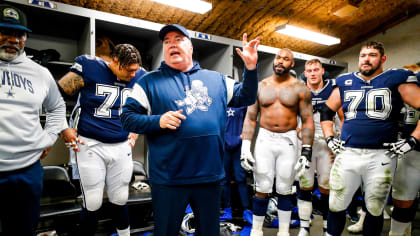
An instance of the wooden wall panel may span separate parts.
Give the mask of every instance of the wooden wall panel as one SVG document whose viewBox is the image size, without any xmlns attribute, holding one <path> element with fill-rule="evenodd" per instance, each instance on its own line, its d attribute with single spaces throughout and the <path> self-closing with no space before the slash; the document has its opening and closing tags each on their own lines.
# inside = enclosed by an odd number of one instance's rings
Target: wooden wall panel
<svg viewBox="0 0 420 236">
<path fill-rule="evenodd" d="M 295 51 L 324 57 L 328 57 L 362 41 L 372 35 L 381 32 L 394 25 L 420 13 L 420 0 L 286 0 L 281 1 L 265 0 L 205 0 L 213 4 L 213 9 L 203 15 L 164 5 L 148 0 L 56 0 L 56 1 L 101 11 L 122 15 L 164 24 L 178 23 L 192 30 L 240 40 L 243 33 L 247 32 L 250 38 L 261 36 L 262 44 L 280 48 L 286 47 Z M 330 47 L 274 33 L 275 27 L 288 21 L 292 24 L 307 29 L 341 38 L 341 44 Z M 340 18 L 332 14 L 336 9 L 349 1 L 358 5 L 359 9 L 348 17 Z"/>
</svg>

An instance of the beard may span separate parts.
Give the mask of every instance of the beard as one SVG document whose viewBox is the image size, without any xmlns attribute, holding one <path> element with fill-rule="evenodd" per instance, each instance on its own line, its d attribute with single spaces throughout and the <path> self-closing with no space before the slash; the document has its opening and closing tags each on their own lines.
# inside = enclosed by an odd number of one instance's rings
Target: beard
<svg viewBox="0 0 420 236">
<path fill-rule="evenodd" d="M 360 66 L 359 68 L 359 72 L 363 75 L 366 76 L 370 76 L 374 74 L 380 67 L 381 66 L 381 62 L 380 61 L 376 67 L 372 67 L 374 66 L 370 64 L 366 64 L 371 66 L 371 69 L 362 70 Z M 364 65 L 366 65 L 365 63 Z"/>
<path fill-rule="evenodd" d="M 11 61 L 15 59 L 20 55 L 23 53 L 23 49 L 19 49 L 19 48 L 15 46 L 11 46 L 4 44 L 2 45 L 0 45 L 0 59 L 4 61 Z M 10 53 L 6 51 L 6 47 L 13 47 L 18 51 L 15 53 Z"/>
<path fill-rule="evenodd" d="M 289 72 L 291 68 L 291 66 L 287 67 L 282 66 L 284 65 L 279 64 L 275 65 L 274 63 L 273 66 L 273 70 L 276 75 L 282 75 L 288 73 L 289 73 Z M 278 72 L 277 68 L 281 68 L 284 70 L 279 71 Z"/>
</svg>

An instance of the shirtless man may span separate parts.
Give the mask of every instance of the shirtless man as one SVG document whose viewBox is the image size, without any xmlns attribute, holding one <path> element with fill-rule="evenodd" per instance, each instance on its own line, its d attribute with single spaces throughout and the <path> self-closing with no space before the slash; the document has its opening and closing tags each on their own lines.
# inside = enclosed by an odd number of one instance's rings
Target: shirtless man
<svg viewBox="0 0 420 236">
<path fill-rule="evenodd" d="M 256 103 L 248 107 L 243 129 L 243 142 L 241 152 L 241 165 L 248 170 L 254 170 L 254 177 L 256 184 L 256 193 L 253 199 L 253 224 L 250 236 L 263 236 L 262 228 L 268 203 L 267 195 L 272 192 L 273 182 L 276 177 L 276 190 L 278 198 L 279 231 L 277 236 L 289 235 L 289 225 L 291 213 L 292 193 L 292 186 L 295 174 L 295 166 L 297 162 L 297 171 L 302 174 L 309 165 L 311 158 L 314 127 L 311 98 L 311 92 L 306 86 L 290 75 L 289 71 L 294 66 L 293 53 L 287 49 L 280 49 L 275 58 L 273 65 L 274 74 L 260 82 Z M 297 158 L 298 146 L 296 129 L 298 114 L 302 120 L 302 139 L 303 143 L 301 156 L 298 163 Z M 254 154 L 256 159 L 251 155 L 251 141 L 253 137 L 259 111 L 260 113 L 260 127 L 258 136 L 256 141 Z"/>
</svg>

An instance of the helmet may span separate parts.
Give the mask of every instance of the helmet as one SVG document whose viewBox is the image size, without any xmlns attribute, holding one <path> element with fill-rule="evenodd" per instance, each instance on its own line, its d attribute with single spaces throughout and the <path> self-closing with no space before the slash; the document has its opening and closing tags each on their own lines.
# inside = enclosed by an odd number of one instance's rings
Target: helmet
<svg viewBox="0 0 420 236">
<path fill-rule="evenodd" d="M 267 227 L 277 227 L 278 225 L 278 217 L 277 206 L 278 202 L 276 197 L 271 197 L 273 198 L 269 198 L 269 201 L 265 217 L 264 222 L 264 226 Z"/>
<path fill-rule="evenodd" d="M 277 216 L 277 206 L 278 202 L 276 197 L 273 197 L 269 199 L 269 201 L 267 209 L 266 215 L 276 218 Z"/>
<path fill-rule="evenodd" d="M 194 233 L 195 231 L 195 224 L 194 215 L 193 213 L 189 213 L 185 215 L 182 222 L 181 227 L 182 230 L 188 233 Z"/>
</svg>

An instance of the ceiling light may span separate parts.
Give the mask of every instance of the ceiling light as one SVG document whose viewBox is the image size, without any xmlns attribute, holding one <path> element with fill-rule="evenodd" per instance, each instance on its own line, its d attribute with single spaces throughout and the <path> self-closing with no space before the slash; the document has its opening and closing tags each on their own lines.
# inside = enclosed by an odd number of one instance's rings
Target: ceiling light
<svg viewBox="0 0 420 236">
<path fill-rule="evenodd" d="M 198 13 L 203 14 L 212 9 L 212 5 L 211 3 L 200 0 L 151 0 L 153 1 L 164 4 L 179 8 L 190 11 Z"/>
<path fill-rule="evenodd" d="M 357 6 L 352 4 L 348 2 L 341 5 L 334 11 L 333 15 L 337 16 L 342 18 L 350 15 L 354 13 L 358 8 Z"/>
<path fill-rule="evenodd" d="M 340 43 L 340 39 L 326 35 L 307 30 L 293 26 L 286 24 L 276 27 L 276 32 L 294 37 L 295 37 L 306 40 L 330 46 L 333 45 L 338 44 Z"/>
</svg>

